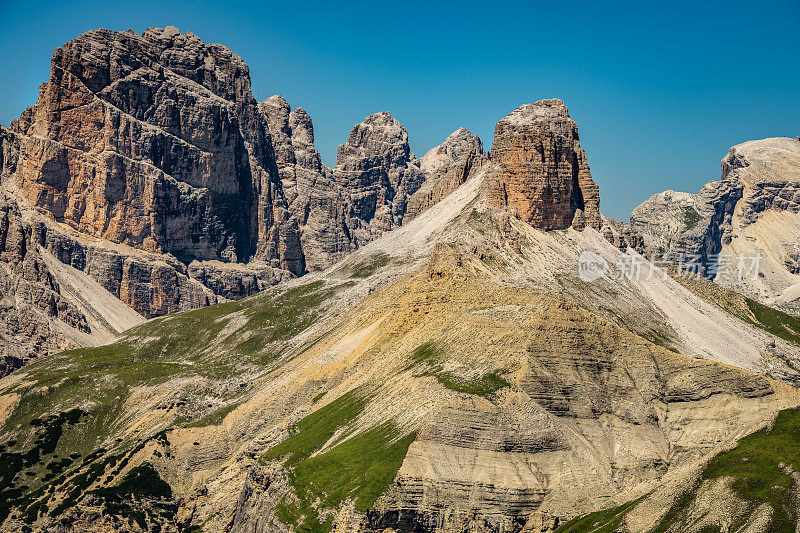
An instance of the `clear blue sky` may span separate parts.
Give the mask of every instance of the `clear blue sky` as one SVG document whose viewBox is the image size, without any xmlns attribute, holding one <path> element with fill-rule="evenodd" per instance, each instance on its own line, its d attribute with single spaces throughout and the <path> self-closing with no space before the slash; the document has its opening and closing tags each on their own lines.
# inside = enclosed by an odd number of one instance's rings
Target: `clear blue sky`
<svg viewBox="0 0 800 533">
<path fill-rule="evenodd" d="M 748 2 L 563 2 L 460 2 L 451 4 L 358 2 L 153 2 L 149 1 L 24 3 L 0 0 L 0 122 L 6 125 L 36 99 L 38 85 L 47 80 L 52 50 L 86 30 L 102 27 L 119 30 L 174 25 L 207 41 L 227 44 L 249 64 L 257 100 L 279 93 L 294 106 L 306 108 L 314 121 L 318 147 L 328 165 L 334 165 L 337 145 L 345 140 L 350 128 L 370 113 L 389 109 L 409 130 L 413 150 L 420 156 L 461 125 L 480 135 L 487 149 L 491 144 L 495 122 L 521 104 L 555 96 L 564 100 L 578 124 L 594 177 L 600 186 L 602 211 L 618 219 L 627 219 L 631 209 L 650 195 L 668 188 L 696 192 L 705 181 L 719 178 L 719 162 L 731 145 L 754 138 L 800 135 L 800 0 Z"/>
</svg>

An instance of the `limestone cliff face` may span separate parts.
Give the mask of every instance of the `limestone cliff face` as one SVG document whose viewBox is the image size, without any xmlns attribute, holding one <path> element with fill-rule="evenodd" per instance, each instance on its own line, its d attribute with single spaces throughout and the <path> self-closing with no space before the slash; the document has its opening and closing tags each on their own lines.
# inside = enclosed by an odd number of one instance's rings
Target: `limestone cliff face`
<svg viewBox="0 0 800 533">
<path fill-rule="evenodd" d="M 487 162 L 480 138 L 464 128 L 460 128 L 455 131 L 440 145 L 429 150 L 420 160 L 420 167 L 426 176 L 426 180 L 418 190 L 410 197 L 404 222 L 408 222 L 424 211 L 437 203 L 460 186 Z"/>
<path fill-rule="evenodd" d="M 339 146 L 337 153 L 337 163 L 333 171 L 333 179 L 342 187 L 348 191 L 354 227 L 354 240 L 357 245 L 363 244 L 385 232 L 402 225 L 407 208 L 408 198 L 418 190 L 426 179 L 410 149 L 407 130 L 389 112 L 381 112 L 369 116 L 361 123 L 354 126 L 347 141 Z"/>
<path fill-rule="evenodd" d="M 549 99 L 521 106 L 497 123 L 490 158 L 501 167 L 490 184 L 488 195 L 492 204 L 509 210 L 534 227 L 545 230 L 563 229 L 573 226 L 579 229 L 587 225 L 600 231 L 599 190 L 591 175 L 586 154 L 580 146 L 577 126 L 561 99 Z"/>
<path fill-rule="evenodd" d="M 0 296 L 0 378 L 34 358 L 77 346 L 65 331 L 59 329 L 56 320 L 65 326 L 87 334 L 91 332 L 85 316 L 69 299 L 63 297 L 58 283 L 49 271 L 36 247 L 31 226 L 23 221 L 19 209 L 15 203 L 5 198 L 0 198 Z"/>
<path fill-rule="evenodd" d="M 310 271 L 323 270 L 339 260 L 354 248 L 348 229 L 347 193 L 332 178 L 332 171 L 321 162 L 320 154 L 314 146 L 314 133 L 312 121 L 307 112 L 301 108 L 292 109 L 283 97 L 276 95 L 262 102 L 259 108 L 267 118 L 283 190 L 287 200 L 289 212 L 298 225 L 306 269 Z"/>
<path fill-rule="evenodd" d="M 242 59 L 225 46 L 205 43 L 195 36 L 172 27 L 161 29 L 150 28 L 141 35 L 132 32 L 90 31 L 54 51 L 49 81 L 41 86 L 38 103 L 24 112 L 12 128 L 19 137 L 20 165 L 15 177 L 20 194 L 29 203 L 50 213 L 54 219 L 86 234 L 155 253 L 171 253 L 180 257 L 240 261 L 255 257 L 276 261 L 280 267 L 300 275 L 303 269 L 297 229 L 287 223 L 286 203 L 281 191 L 267 127 L 250 90 L 249 70 Z"/>
<path fill-rule="evenodd" d="M 800 312 L 800 250 L 798 246 L 800 235 L 800 140 L 788 138 L 772 138 L 746 142 L 731 148 L 721 162 L 721 180 L 709 182 L 696 194 L 667 191 L 654 195 L 631 212 L 631 228 L 642 235 L 648 252 L 664 256 L 669 260 L 681 259 L 695 263 L 701 273 L 750 297 L 793 313 Z M 739 257 L 758 258 L 758 273 L 755 277 L 747 274 L 754 262 L 746 258 L 746 265 L 739 265 Z"/>
</svg>

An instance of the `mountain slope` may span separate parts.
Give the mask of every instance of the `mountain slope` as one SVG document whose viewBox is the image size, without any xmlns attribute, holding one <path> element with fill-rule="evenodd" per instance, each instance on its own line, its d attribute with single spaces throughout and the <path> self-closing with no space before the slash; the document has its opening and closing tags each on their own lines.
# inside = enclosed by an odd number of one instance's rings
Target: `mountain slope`
<svg viewBox="0 0 800 533">
<path fill-rule="evenodd" d="M 588 247 L 613 259 L 619 252 L 592 229 L 544 233 L 488 205 L 483 194 L 493 170 L 486 167 L 412 222 L 359 249 L 337 266 L 242 300 L 160 318 L 128 331 L 112 346 L 64 353 L 33 363 L 0 381 L 4 413 L 2 431 L 15 444 L 3 450 L 7 464 L 23 465 L 3 478 L 6 500 L 15 508 L 3 527 L 14 531 L 29 521 L 38 527 L 58 522 L 80 530 L 160 524 L 175 528 L 202 525 L 204 531 L 357 529 L 518 530 L 544 516 L 568 517 L 605 506 L 621 492 L 641 490 L 667 473 L 691 469 L 695 462 L 772 419 L 779 410 L 799 405 L 793 387 L 727 365 L 681 356 L 638 335 L 625 318 L 640 308 L 638 331 L 663 323 L 680 332 L 680 315 L 663 315 L 664 302 L 685 300 L 715 321 L 725 315 L 670 279 L 659 280 L 657 298 L 641 299 L 645 285 L 609 274 L 599 286 L 580 281 L 574 259 Z M 129 489 L 139 477 L 156 475 L 168 484 L 170 493 L 141 494 Z M 743 346 L 753 339 L 775 339 L 743 322 L 732 322 Z M 601 292 L 617 290 L 617 309 L 599 309 Z M 763 353 L 741 362 L 743 366 L 763 364 Z M 703 355 L 724 359 L 727 349 Z M 53 450 L 43 448 L 61 431 Z"/>
<path fill-rule="evenodd" d="M 749 141 L 733 147 L 723 159 L 721 180 L 709 182 L 697 195 L 668 191 L 655 195 L 632 211 L 631 228 L 643 236 L 647 253 L 693 263 L 702 274 L 759 302 L 797 314 L 800 291 L 800 271 L 798 267 L 798 238 L 800 231 L 800 140 L 788 138 L 771 138 L 755 141 Z"/>
<path fill-rule="evenodd" d="M 370 240 L 402 224 L 410 199 L 428 176 L 410 149 L 406 129 L 388 113 L 373 114 L 354 127 L 333 170 L 324 166 L 314 145 L 312 118 L 301 108 L 292 109 L 280 95 L 258 103 L 251 92 L 249 69 L 241 58 L 223 45 L 205 43 L 194 34 L 170 27 L 118 32 L 101 29 L 84 33 L 53 52 L 49 79 L 40 88 L 39 100 L 7 128 L 0 126 L 0 193 L 3 210 L 0 243 L 6 324 L 0 328 L 0 376 L 32 359 L 61 349 L 95 345 L 112 337 L 96 310 L 85 310 L 80 296 L 55 282 L 59 272 L 80 271 L 143 317 L 150 318 L 244 297 L 310 271 L 324 270 Z M 464 180 L 414 203 L 414 214 L 426 209 Z M 438 171 L 446 174 L 458 152 L 444 151 Z M 68 267 L 38 259 L 39 248 Z M 126 318 L 122 323 L 131 324 L 129 311 L 109 303 Z"/>
</svg>

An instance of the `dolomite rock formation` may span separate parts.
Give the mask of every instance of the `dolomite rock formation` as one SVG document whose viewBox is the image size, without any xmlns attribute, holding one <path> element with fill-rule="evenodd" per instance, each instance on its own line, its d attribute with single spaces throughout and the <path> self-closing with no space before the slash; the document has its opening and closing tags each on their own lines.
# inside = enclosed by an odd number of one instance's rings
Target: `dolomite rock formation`
<svg viewBox="0 0 800 533">
<path fill-rule="evenodd" d="M 687 260 L 695 263 L 702 274 L 759 301 L 796 313 L 800 311 L 800 270 L 798 266 L 800 234 L 800 140 L 789 138 L 772 138 L 742 143 L 731 148 L 721 163 L 721 180 L 709 182 L 696 194 L 667 191 L 655 195 L 634 209 L 631 215 L 631 228 L 642 236 L 648 252 L 665 256 L 667 260 Z M 758 257 L 758 273 L 750 272 L 754 257 Z"/>
<path fill-rule="evenodd" d="M 306 272 L 297 221 L 291 218 L 278 174 L 268 124 L 251 93 L 248 68 L 240 58 L 222 45 L 206 44 L 192 34 L 170 27 L 149 29 L 142 34 L 101 30 L 87 32 L 53 52 L 49 81 L 41 86 L 38 103 L 25 111 L 10 129 L 0 128 L 0 181 L 10 198 L 20 198 L 23 210 L 32 205 L 38 211 L 27 218 L 38 226 L 34 240 L 65 264 L 85 273 L 146 318 L 250 295 L 274 283 Z M 252 269 L 237 263 L 250 260 Z"/>
<path fill-rule="evenodd" d="M 332 171 L 321 162 L 320 154 L 314 146 L 314 132 L 311 119 L 303 108 L 292 109 L 283 97 L 276 95 L 262 102 L 259 108 L 267 118 L 280 178 L 291 216 L 296 220 L 300 230 L 300 239 L 307 270 L 312 271 L 322 270 L 332 265 L 353 249 L 353 243 L 348 229 L 349 217 L 347 191 L 343 190 L 332 178 Z"/>
<path fill-rule="evenodd" d="M 422 171 L 430 174 L 435 172 L 444 167 L 451 165 L 455 162 L 473 153 L 483 155 L 483 145 L 478 135 L 473 134 L 465 128 L 461 127 L 449 135 L 442 144 L 431 149 L 420 159 L 420 167 Z"/>
<path fill-rule="evenodd" d="M 194 35 L 169 27 L 148 29 L 142 34 L 101 30 L 87 32 L 53 52 L 49 80 L 41 86 L 38 101 L 7 128 L 0 127 L 0 188 L 26 230 L 32 248 L 61 263 L 69 274 L 108 293 L 147 318 L 241 298 L 306 272 L 324 270 L 385 232 L 400 227 L 445 198 L 492 163 L 486 158 L 480 139 L 462 127 L 419 160 L 411 152 L 406 129 L 388 112 L 375 113 L 353 127 L 347 141 L 338 148 L 336 167 L 325 167 L 315 146 L 310 115 L 276 95 L 258 104 L 251 92 L 249 70 L 241 58 L 223 45 L 207 44 Z M 521 107 L 499 123 L 493 159 L 496 166 L 495 201 L 539 228 L 599 226 L 597 191 L 577 139 L 577 128 L 560 101 L 552 100 Z M 72 344 L 58 341 L 58 346 L 91 344 L 75 324 L 67 325 Z M 60 296 L 64 309 L 77 302 L 72 293 Z"/>
<path fill-rule="evenodd" d="M 568 110 L 561 100 L 549 99 L 521 106 L 497 123 L 490 159 L 501 167 L 489 185 L 488 198 L 493 205 L 507 209 L 532 226 L 543 230 L 564 229 L 572 226 L 579 229 L 588 226 L 601 230 L 598 187 L 591 177 L 586 154 L 579 144 L 577 123 L 568 115 Z"/>
<path fill-rule="evenodd" d="M 420 168 L 426 175 L 425 181 L 419 189 L 409 199 L 404 222 L 408 222 L 455 190 L 478 171 L 487 161 L 480 138 L 464 128 L 460 128 L 451 134 L 447 138 L 442 144 L 429 150 L 420 160 Z"/>
<path fill-rule="evenodd" d="M 613 266 L 619 252 L 594 231 L 570 232 L 570 238 L 537 230 L 503 210 L 488 207 L 481 196 L 489 168 L 485 167 L 455 191 L 406 225 L 359 249 L 330 270 L 254 296 L 244 301 L 152 322 L 125 333 L 107 352 L 55 354 L 52 364 L 33 364 L 0 382 L 0 435 L 19 444 L 0 453 L 29 456 L 40 414 L 91 405 L 76 424 L 63 424 L 59 460 L 75 450 L 98 450 L 73 463 L 65 478 L 47 478 L 48 453 L 29 466 L 6 475 L 28 487 L 5 506 L 13 511 L 0 516 L 3 531 L 50 530 L 69 524 L 81 532 L 115 528 L 136 531 L 175 530 L 201 524 L 204 531 L 304 531 L 322 524 L 333 531 L 531 532 L 552 529 L 566 519 L 638 498 L 772 420 L 777 411 L 800 404 L 797 388 L 771 379 L 800 361 L 800 350 L 705 302 L 671 278 L 625 280 L 613 271 L 587 288 L 575 268 L 579 255 L 591 248 Z M 122 495 L 115 506 L 100 499 L 146 462 L 172 493 L 160 499 Z M 656 519 L 671 510 L 673 497 L 649 510 Z M 142 514 L 142 525 L 125 517 L 126 506 Z M 513 232 L 526 253 L 520 255 L 506 238 Z M 39 514 L 22 512 L 37 501 Z"/>
<path fill-rule="evenodd" d="M 337 153 L 337 162 L 333 172 L 333 178 L 340 186 L 348 191 L 353 228 L 354 243 L 359 246 L 390 230 L 402 225 L 409 199 L 420 187 L 426 178 L 410 150 L 407 131 L 389 112 L 381 112 L 369 116 L 361 123 L 354 126 L 347 141 L 339 146 Z"/>
<path fill-rule="evenodd" d="M 88 235 L 148 251 L 198 259 L 246 260 L 254 256 L 278 262 L 280 266 L 297 274 L 304 272 L 296 228 L 286 225 L 286 202 L 282 196 L 266 125 L 251 92 L 248 67 L 224 45 L 206 44 L 194 35 L 170 27 L 163 29 L 150 28 L 141 36 L 133 32 L 90 31 L 54 51 L 49 81 L 41 87 L 38 103 L 24 112 L 12 128 L 20 137 L 20 167 L 15 180 L 21 195 L 29 204 L 47 210 L 54 219 Z"/>
<path fill-rule="evenodd" d="M 127 307 L 92 279 L 61 263 L 53 256 L 54 246 L 65 242 L 47 235 L 47 227 L 40 223 L 32 223 L 24 217 L 16 201 L 5 196 L 0 197 L 0 377 L 36 358 L 67 349 L 106 342 L 126 328 L 145 322 L 143 317 Z"/>
</svg>

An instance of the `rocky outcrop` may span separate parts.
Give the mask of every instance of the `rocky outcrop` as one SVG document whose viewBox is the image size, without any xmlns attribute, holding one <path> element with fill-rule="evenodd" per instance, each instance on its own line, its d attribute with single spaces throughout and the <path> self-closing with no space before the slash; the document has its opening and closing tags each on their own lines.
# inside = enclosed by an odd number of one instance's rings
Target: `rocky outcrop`
<svg viewBox="0 0 800 533">
<path fill-rule="evenodd" d="M 409 199 L 420 187 L 425 180 L 425 176 L 410 149 L 407 130 L 389 112 L 380 112 L 369 116 L 361 123 L 354 126 L 347 141 L 339 146 L 337 153 L 337 163 L 333 171 L 333 180 L 349 194 L 353 242 L 359 246 L 390 230 L 402 225 Z"/>
<path fill-rule="evenodd" d="M 646 252 L 643 238 L 638 232 L 631 228 L 630 224 L 608 217 L 602 216 L 602 226 L 601 233 L 605 239 L 621 251 L 626 251 L 629 247 L 642 253 Z"/>
<path fill-rule="evenodd" d="M 15 177 L 21 195 L 29 204 L 47 210 L 54 219 L 88 235 L 156 253 L 171 253 L 179 257 L 241 261 L 255 256 L 278 262 L 279 266 L 300 275 L 303 271 L 296 230 L 286 223 L 286 203 L 281 191 L 266 125 L 250 90 L 249 70 L 242 60 L 225 46 L 205 43 L 195 36 L 170 27 L 163 29 L 150 28 L 140 36 L 134 32 L 89 31 L 54 52 L 49 81 L 41 87 L 38 103 L 24 112 L 12 128 L 20 137 L 20 167 Z"/>
<path fill-rule="evenodd" d="M 480 138 L 464 128 L 460 128 L 454 132 L 440 145 L 429 150 L 420 160 L 420 168 L 426 175 L 426 180 L 418 190 L 409 199 L 404 222 L 408 222 L 425 210 L 434 205 L 456 189 L 462 184 L 487 162 Z"/>
<path fill-rule="evenodd" d="M 545 230 L 564 229 L 572 226 L 579 229 L 588 226 L 601 230 L 598 187 L 591 177 L 586 154 L 580 146 L 577 126 L 561 99 L 549 99 L 521 106 L 497 123 L 490 159 L 501 167 L 489 185 L 488 197 L 491 204 L 509 210 L 534 227 Z"/>
<path fill-rule="evenodd" d="M 101 30 L 87 32 L 53 52 L 49 81 L 41 86 L 37 104 L 27 109 L 10 129 L 0 128 L 0 177 L 9 205 L 20 203 L 31 245 L 53 255 L 56 259 L 97 281 L 103 288 L 147 318 L 249 295 L 306 270 L 298 222 L 291 217 L 280 179 L 267 120 L 250 92 L 249 70 L 240 58 L 223 45 L 207 44 L 194 35 L 169 27 L 148 29 L 142 34 Z"/>
<path fill-rule="evenodd" d="M 267 118 L 283 190 L 288 203 L 288 208 L 300 231 L 300 240 L 307 270 L 312 271 L 322 270 L 332 265 L 353 249 L 353 242 L 348 227 L 349 216 L 347 191 L 343 190 L 332 178 L 332 171 L 322 163 L 319 153 L 314 146 L 314 132 L 311 119 L 303 108 L 292 109 L 283 97 L 276 95 L 260 103 L 260 109 Z"/>
<path fill-rule="evenodd" d="M 694 270 L 750 297 L 790 312 L 800 312 L 800 278 L 797 264 L 800 229 L 800 140 L 788 138 L 773 138 L 756 141 L 751 141 L 732 147 L 721 163 L 722 171 L 721 180 L 709 182 L 696 194 L 667 191 L 653 196 L 632 211 L 631 227 L 643 237 L 647 251 L 668 261 L 690 263 Z"/>
<path fill-rule="evenodd" d="M 62 296 L 59 285 L 50 272 L 35 243 L 31 226 L 23 221 L 17 205 L 12 201 L 3 198 L 0 202 L 0 311 L 0 378 L 34 358 L 80 345 L 69 334 L 70 329 L 86 334 L 91 333 L 86 317 L 75 304 Z"/>
</svg>

